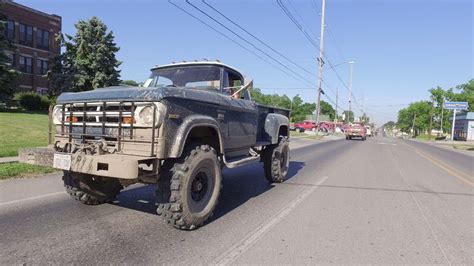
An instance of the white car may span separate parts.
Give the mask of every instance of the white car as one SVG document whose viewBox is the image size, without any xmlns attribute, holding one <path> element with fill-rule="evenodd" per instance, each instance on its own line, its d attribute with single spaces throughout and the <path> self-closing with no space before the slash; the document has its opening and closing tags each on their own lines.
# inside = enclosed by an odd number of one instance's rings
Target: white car
<svg viewBox="0 0 474 266">
<path fill-rule="evenodd" d="M 366 136 L 368 137 L 372 137 L 373 135 L 372 131 L 370 127 L 371 126 L 365 126 L 366 130 Z"/>
</svg>

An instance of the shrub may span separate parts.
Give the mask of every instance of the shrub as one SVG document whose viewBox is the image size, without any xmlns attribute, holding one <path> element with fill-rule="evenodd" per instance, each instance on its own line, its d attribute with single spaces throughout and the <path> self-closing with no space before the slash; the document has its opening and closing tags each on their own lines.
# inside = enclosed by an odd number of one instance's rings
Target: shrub
<svg viewBox="0 0 474 266">
<path fill-rule="evenodd" d="M 22 92 L 15 94 L 14 99 L 14 100 L 18 102 L 19 106 L 23 109 L 29 111 L 47 111 L 51 103 L 48 97 L 40 95 L 34 92 Z"/>
</svg>

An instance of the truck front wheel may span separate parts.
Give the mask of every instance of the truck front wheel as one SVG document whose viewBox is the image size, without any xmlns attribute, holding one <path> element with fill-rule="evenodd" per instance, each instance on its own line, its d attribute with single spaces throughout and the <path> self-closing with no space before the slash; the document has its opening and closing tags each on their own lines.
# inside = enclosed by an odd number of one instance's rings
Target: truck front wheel
<svg viewBox="0 0 474 266">
<path fill-rule="evenodd" d="M 179 229 L 190 230 L 196 229 L 211 217 L 217 203 L 221 187 L 221 170 L 216 151 L 211 147 L 207 145 L 200 145 L 193 148 L 184 153 L 182 157 L 174 162 L 164 164 L 158 187 L 157 194 L 158 204 L 157 213 L 164 218 L 167 223 Z"/>
<path fill-rule="evenodd" d="M 288 138 L 281 136 L 278 144 L 271 145 L 267 145 L 263 153 L 263 159 L 264 169 L 265 175 L 268 181 L 274 183 L 279 183 L 283 182 L 288 172 L 289 166 L 289 155 L 290 151 L 289 147 Z"/>
<path fill-rule="evenodd" d="M 96 176 L 68 171 L 64 171 L 63 178 L 64 185 L 68 194 L 73 198 L 84 204 L 91 205 L 96 205 L 111 201 L 118 195 L 123 187 L 117 179 Z"/>
</svg>

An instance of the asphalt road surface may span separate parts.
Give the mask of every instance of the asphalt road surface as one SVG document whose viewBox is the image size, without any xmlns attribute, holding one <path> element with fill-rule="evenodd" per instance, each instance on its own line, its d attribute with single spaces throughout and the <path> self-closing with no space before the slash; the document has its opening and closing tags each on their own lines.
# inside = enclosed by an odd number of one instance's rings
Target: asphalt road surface
<svg viewBox="0 0 474 266">
<path fill-rule="evenodd" d="M 155 213 L 153 186 L 134 186 L 122 192 L 115 203 L 96 206 L 85 206 L 71 199 L 64 193 L 59 175 L 0 182 L 0 264 L 116 264 L 120 263 L 135 264 L 177 263 L 188 264 L 271 264 L 280 263 L 291 264 L 340 263 L 473 264 L 474 251 L 473 232 L 474 219 L 473 196 L 473 157 L 421 143 L 378 137 L 364 141 L 335 140 L 293 148 L 289 174 L 285 183 L 273 185 L 266 183 L 260 163 L 224 172 L 224 185 L 219 204 L 211 222 L 196 231 L 179 231 L 164 224 Z"/>
</svg>

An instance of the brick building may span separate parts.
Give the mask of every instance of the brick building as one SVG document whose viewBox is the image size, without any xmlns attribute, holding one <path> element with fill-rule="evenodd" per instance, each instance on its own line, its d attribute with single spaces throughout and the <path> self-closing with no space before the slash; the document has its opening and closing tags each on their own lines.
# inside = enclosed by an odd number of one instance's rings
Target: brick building
<svg viewBox="0 0 474 266">
<path fill-rule="evenodd" d="M 61 31 L 61 17 L 53 14 L 47 14 L 37 10 L 21 5 L 10 0 L 0 0 L 1 12 L 7 16 L 6 33 L 6 37 L 11 40 L 14 48 L 8 53 L 12 60 L 12 66 L 21 72 L 18 88 L 19 91 L 35 91 L 41 93 L 45 93 L 48 88 L 48 81 L 44 76 L 48 69 L 49 60 L 56 55 L 60 53 L 60 45 L 55 36 Z"/>
</svg>

